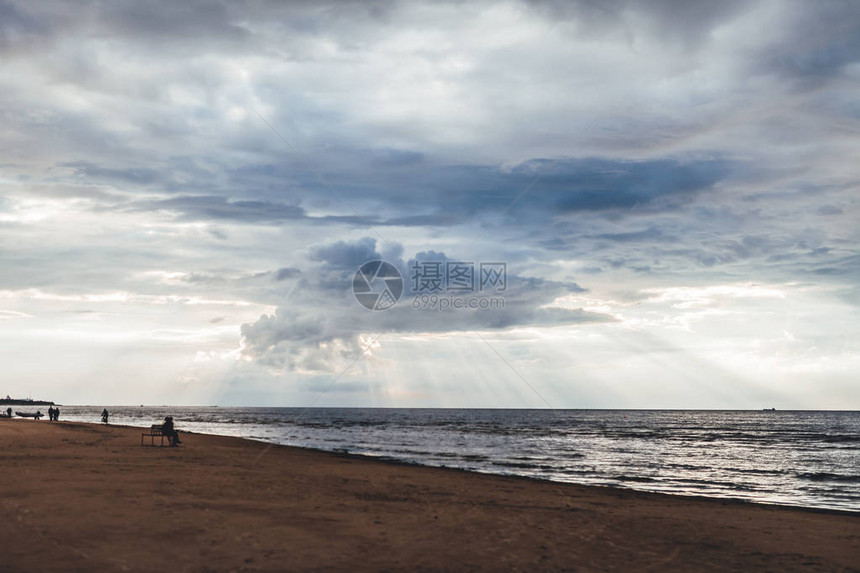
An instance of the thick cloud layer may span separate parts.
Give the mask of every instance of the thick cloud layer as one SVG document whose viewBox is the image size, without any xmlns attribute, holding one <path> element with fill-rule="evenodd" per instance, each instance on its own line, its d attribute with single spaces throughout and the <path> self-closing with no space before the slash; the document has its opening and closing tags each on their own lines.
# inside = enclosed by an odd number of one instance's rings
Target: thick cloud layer
<svg viewBox="0 0 860 573">
<path fill-rule="evenodd" d="M 672 342 L 679 372 L 708 371 L 753 401 L 776 396 L 800 407 L 811 396 L 806 377 L 842 381 L 859 354 L 844 343 L 856 334 L 860 276 L 857 148 L 860 10 L 853 2 L 704 2 L 591 0 L 488 3 L 354 2 L 229 3 L 0 2 L 0 317 L 0 336 L 14 362 L 25 393 L 57 374 L 29 367 L 46 347 L 55 348 L 69 366 L 57 388 L 72 388 L 101 367 L 82 356 L 129 353 L 114 344 L 140 349 L 141 364 L 165 358 L 158 376 L 158 401 L 180 383 L 191 400 L 209 400 L 246 379 L 262 385 L 249 395 L 265 395 L 273 379 L 291 388 L 315 388 L 359 357 L 368 357 L 362 381 L 372 385 L 384 378 L 414 378 L 421 388 L 432 386 L 433 375 L 405 375 L 397 369 L 434 354 L 418 349 L 431 341 L 486 332 L 515 368 L 534 368 L 566 405 L 619 401 L 613 376 L 653 388 L 654 374 L 633 374 L 623 365 L 653 360 Z M 351 277 L 366 260 L 388 259 L 408 278 L 412 263 L 428 255 L 447 261 L 506 262 L 510 279 L 503 309 L 423 312 L 401 303 L 389 311 L 369 313 L 355 302 Z M 136 403 L 150 382 L 142 378 L 129 394 L 106 383 L 99 390 Z M 707 292 L 707 310 L 675 297 L 679 288 Z M 569 347 L 603 359 L 573 369 Z M 499 357 L 491 353 L 472 365 L 502 377 L 490 364 Z M 710 397 L 725 405 L 730 400 L 712 388 Z M 592 380 L 570 390 L 570 379 Z M 783 379 L 786 388 L 760 390 Z M 731 375 L 717 367 L 735 361 Z"/>
</svg>

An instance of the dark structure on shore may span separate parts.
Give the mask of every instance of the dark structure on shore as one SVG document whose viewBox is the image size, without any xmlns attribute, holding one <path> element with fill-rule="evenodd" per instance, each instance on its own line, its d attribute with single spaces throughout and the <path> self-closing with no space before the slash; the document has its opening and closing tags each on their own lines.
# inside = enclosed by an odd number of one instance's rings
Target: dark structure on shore
<svg viewBox="0 0 860 573">
<path fill-rule="evenodd" d="M 8 396 L 5 398 L 0 398 L 0 405 L 8 405 L 37 406 L 48 405 L 52 406 L 56 404 L 51 401 L 36 400 L 28 399 L 22 399 L 12 398 Z"/>
</svg>

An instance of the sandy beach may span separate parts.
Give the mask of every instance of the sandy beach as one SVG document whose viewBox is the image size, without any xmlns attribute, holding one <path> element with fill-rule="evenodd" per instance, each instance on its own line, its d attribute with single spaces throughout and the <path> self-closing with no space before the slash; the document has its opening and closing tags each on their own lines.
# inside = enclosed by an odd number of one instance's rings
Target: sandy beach
<svg viewBox="0 0 860 573">
<path fill-rule="evenodd" d="M 396 571 L 400 570 L 463 571 L 860 571 L 860 515 L 643 493 L 387 463 L 364 458 L 276 446 L 228 437 L 186 434 L 180 448 L 140 447 L 140 428 L 1 419 L 0 432 L 3 453 L 0 468 L 0 571 Z"/>
</svg>

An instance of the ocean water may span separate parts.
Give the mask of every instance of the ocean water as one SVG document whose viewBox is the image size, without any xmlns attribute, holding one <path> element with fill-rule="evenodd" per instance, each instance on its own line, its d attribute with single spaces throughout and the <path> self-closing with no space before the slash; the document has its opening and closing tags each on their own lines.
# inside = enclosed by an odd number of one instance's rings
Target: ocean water
<svg viewBox="0 0 860 573">
<path fill-rule="evenodd" d="M 147 427 L 172 414 L 179 430 L 235 436 L 288 445 L 340 451 L 435 466 L 447 466 L 488 473 L 526 476 L 542 479 L 686 495 L 696 495 L 808 507 L 860 511 L 860 412 L 784 411 L 503 410 L 499 409 L 397 409 L 158 407 L 110 407 L 111 423 Z M 102 406 L 62 406 L 61 420 L 98 422 Z"/>
</svg>

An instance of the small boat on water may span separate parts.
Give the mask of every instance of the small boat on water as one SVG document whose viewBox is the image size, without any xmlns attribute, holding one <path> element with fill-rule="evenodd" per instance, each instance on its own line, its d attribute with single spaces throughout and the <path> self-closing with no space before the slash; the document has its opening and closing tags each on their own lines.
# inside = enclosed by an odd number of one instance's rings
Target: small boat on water
<svg viewBox="0 0 860 573">
<path fill-rule="evenodd" d="M 44 416 L 39 410 L 34 413 L 30 412 L 25 412 L 15 411 L 16 416 L 26 418 L 33 418 L 37 420 Z"/>
</svg>

